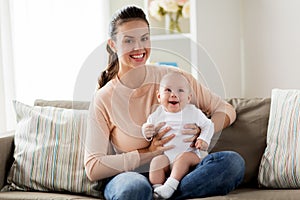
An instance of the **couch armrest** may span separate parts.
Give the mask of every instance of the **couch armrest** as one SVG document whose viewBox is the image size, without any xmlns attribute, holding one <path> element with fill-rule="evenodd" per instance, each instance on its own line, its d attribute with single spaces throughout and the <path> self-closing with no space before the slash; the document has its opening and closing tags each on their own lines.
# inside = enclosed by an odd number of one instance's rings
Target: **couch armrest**
<svg viewBox="0 0 300 200">
<path fill-rule="evenodd" d="M 3 135 L 0 136 L 0 191 L 6 184 L 6 179 L 11 166 L 13 162 L 14 141 L 14 132 L 10 132 L 10 133 Z"/>
</svg>

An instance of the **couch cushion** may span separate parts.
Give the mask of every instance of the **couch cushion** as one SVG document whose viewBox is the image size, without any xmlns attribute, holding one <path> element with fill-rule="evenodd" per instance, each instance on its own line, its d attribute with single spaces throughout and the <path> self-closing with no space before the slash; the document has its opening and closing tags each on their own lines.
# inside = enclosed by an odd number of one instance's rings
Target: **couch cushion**
<svg viewBox="0 0 300 200">
<path fill-rule="evenodd" d="M 245 188 L 243 189 L 237 189 L 224 196 L 218 196 L 203 198 L 199 198 L 197 199 L 199 200 L 201 199 L 206 200 L 299 200 L 300 192 L 300 190 L 292 189 L 288 190 L 262 189 Z M 198 200 L 196 199 L 194 199 L 194 200 Z"/>
<path fill-rule="evenodd" d="M 76 193 L 80 193 L 98 197 L 102 195 L 100 188 L 102 182 L 90 182 L 85 174 L 84 165 L 84 143 L 86 130 L 87 110 L 78 110 L 49 107 L 42 107 L 38 106 L 32 107 L 18 102 L 14 102 L 18 122 L 15 134 L 15 147 L 14 156 L 15 160 L 9 174 L 8 183 L 12 185 L 6 189 L 36 190 L 41 191 L 66 191 Z"/>
<path fill-rule="evenodd" d="M 271 109 L 270 113 L 269 124 L 267 135 L 267 147 L 263 155 L 260 167 L 258 179 L 260 184 L 263 186 L 275 188 L 300 188 L 300 90 L 287 90 L 273 89 L 272 94 Z"/>
<path fill-rule="evenodd" d="M 8 135 L 2 136 L 0 138 L 0 153 L 1 151 L 0 158 L 0 191 L 2 188 L 6 183 L 6 178 L 10 167 L 13 161 L 13 157 L 14 141 L 13 143 L 14 137 L 14 132 L 12 132 Z"/>
<path fill-rule="evenodd" d="M 96 199 L 100 200 L 97 198 L 93 198 L 89 196 L 82 196 L 73 194 L 61 193 L 56 193 L 36 192 L 31 192 L 15 191 L 12 191 L 8 192 L 0 192 L 0 199 L 7 200 L 31 200 L 35 199 L 42 200 L 79 200 L 83 199 L 86 200 Z"/>
<path fill-rule="evenodd" d="M 83 110 L 88 110 L 89 106 L 90 103 L 85 101 L 77 101 L 59 100 L 54 100 L 52 101 L 40 99 L 36 99 L 34 103 L 35 106 L 41 106 L 43 107 L 48 106 L 64 108 L 70 109 Z"/>
<path fill-rule="evenodd" d="M 248 99 L 238 98 L 234 98 L 227 101 L 236 109 L 237 117 L 235 122 L 229 127 L 223 130 L 220 136 L 212 150 L 212 152 L 227 150 L 231 150 L 239 153 L 244 159 L 246 164 L 246 168 L 245 175 L 243 182 L 245 184 L 252 184 L 257 185 L 257 178 L 260 161 L 263 153 L 266 146 L 266 138 L 270 105 L 270 98 L 254 98 Z M 212 139 L 215 140 L 216 138 Z"/>
</svg>

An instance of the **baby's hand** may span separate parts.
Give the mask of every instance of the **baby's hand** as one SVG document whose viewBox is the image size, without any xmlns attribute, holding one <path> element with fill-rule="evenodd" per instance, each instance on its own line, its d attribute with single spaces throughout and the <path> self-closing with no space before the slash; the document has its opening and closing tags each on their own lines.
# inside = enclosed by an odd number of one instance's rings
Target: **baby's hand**
<svg viewBox="0 0 300 200">
<path fill-rule="evenodd" d="M 154 124 L 144 124 L 142 127 L 142 131 L 147 140 L 152 140 L 153 137 L 156 133 Z"/>
<path fill-rule="evenodd" d="M 208 150 L 208 145 L 206 141 L 205 143 L 205 141 L 201 139 L 197 139 L 196 144 L 195 142 L 195 147 L 201 150 L 206 151 Z"/>
</svg>

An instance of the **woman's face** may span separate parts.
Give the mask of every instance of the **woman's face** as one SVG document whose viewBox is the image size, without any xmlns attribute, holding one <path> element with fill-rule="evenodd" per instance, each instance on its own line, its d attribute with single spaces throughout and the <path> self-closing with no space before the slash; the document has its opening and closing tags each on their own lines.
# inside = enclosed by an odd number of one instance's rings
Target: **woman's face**
<svg viewBox="0 0 300 200">
<path fill-rule="evenodd" d="M 151 44 L 150 39 L 150 34 L 148 26 L 146 22 L 142 20 L 132 20 L 134 21 L 125 22 L 120 25 L 117 30 L 116 39 L 111 41 L 111 45 L 113 49 L 117 52 L 120 64 L 121 70 L 128 70 L 131 68 L 135 68 L 144 65 L 149 57 L 150 53 Z"/>
</svg>

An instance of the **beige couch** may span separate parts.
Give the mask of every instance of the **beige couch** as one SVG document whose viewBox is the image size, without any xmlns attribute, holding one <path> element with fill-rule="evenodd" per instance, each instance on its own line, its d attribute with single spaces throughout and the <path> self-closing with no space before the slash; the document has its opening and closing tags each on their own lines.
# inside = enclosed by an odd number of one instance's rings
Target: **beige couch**
<svg viewBox="0 0 300 200">
<path fill-rule="evenodd" d="M 237 113 L 237 119 L 234 124 L 223 131 L 218 140 L 215 138 L 212 143 L 215 143 L 211 151 L 213 152 L 225 150 L 232 150 L 238 152 L 245 159 L 246 165 L 246 170 L 243 184 L 238 188 L 225 196 L 212 197 L 204 198 L 208 199 L 224 200 L 229 199 L 257 199 L 261 200 L 282 199 L 300 199 L 300 190 L 294 189 L 284 189 L 280 190 L 261 188 L 258 187 L 257 178 L 260 161 L 266 145 L 266 138 L 270 106 L 270 99 L 255 98 L 251 99 L 243 99 L 229 99 L 228 102 L 232 104 L 236 109 Z M 0 137 L 0 189 L 6 184 L 6 178 L 11 165 L 13 161 L 14 139 L 13 134 Z M 91 197 L 75 195 L 76 194 L 66 194 L 51 192 L 53 193 L 37 192 L 30 192 L 15 191 L 11 192 L 0 192 L 0 199 L 91 199 Z M 71 102 L 65 101 L 49 101 L 37 100 L 34 105 L 44 106 L 49 105 L 59 107 L 66 107 L 71 108 L 72 106 Z M 72 104 L 74 109 L 87 109 L 88 103 L 77 102 Z"/>
</svg>

